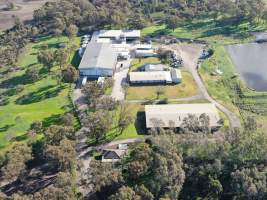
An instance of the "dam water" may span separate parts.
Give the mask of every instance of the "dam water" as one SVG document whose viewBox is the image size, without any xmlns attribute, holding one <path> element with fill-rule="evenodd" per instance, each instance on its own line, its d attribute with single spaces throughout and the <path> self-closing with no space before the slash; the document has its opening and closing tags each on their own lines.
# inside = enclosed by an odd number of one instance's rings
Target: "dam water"
<svg viewBox="0 0 267 200">
<path fill-rule="evenodd" d="M 239 74 L 241 79 L 243 79 L 248 87 L 257 91 L 267 91 L 267 43 L 251 43 L 247 44 L 243 44 L 231 45 L 226 46 L 226 48 L 230 54 L 232 60 L 236 67 L 237 71 Z"/>
</svg>

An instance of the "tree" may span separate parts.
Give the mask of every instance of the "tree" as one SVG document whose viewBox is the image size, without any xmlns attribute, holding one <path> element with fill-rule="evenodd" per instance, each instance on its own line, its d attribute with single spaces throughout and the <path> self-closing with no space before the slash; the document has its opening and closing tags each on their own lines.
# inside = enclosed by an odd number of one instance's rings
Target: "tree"
<svg viewBox="0 0 267 200">
<path fill-rule="evenodd" d="M 107 138 L 106 137 L 106 133 L 110 130 L 112 122 L 112 120 L 108 112 L 101 110 L 100 110 L 93 113 L 90 113 L 90 115 L 83 119 L 82 123 L 83 121 L 84 126 L 88 128 L 88 136 L 95 139 L 97 144 L 100 140 Z"/>
<path fill-rule="evenodd" d="M 91 81 L 93 82 L 87 82 L 85 86 L 84 86 L 82 90 L 83 92 L 86 96 L 88 100 L 90 106 L 94 108 L 95 108 L 98 98 L 99 98 L 103 95 L 105 91 L 103 87 L 95 81 Z"/>
<path fill-rule="evenodd" d="M 35 67 L 30 67 L 32 68 L 28 68 L 25 73 L 26 73 L 27 77 L 33 82 L 35 82 L 40 79 L 39 70 Z"/>
<path fill-rule="evenodd" d="M 140 196 L 142 200 L 153 200 L 154 198 L 153 194 L 143 185 L 138 185 L 137 187 L 137 184 L 134 188 L 135 193 Z"/>
<path fill-rule="evenodd" d="M 32 150 L 27 144 L 21 143 L 23 144 L 18 144 L 13 147 L 6 155 L 5 160 L 6 164 L 1 168 L 1 171 L 3 174 L 4 179 L 11 181 L 19 177 L 26 169 L 26 162 L 32 159 Z"/>
<path fill-rule="evenodd" d="M 150 166 L 152 157 L 151 158 L 152 152 L 152 151 L 148 144 L 144 143 L 140 143 L 142 144 L 139 144 L 132 150 L 131 155 L 132 161 L 127 164 L 129 176 L 130 179 L 136 180 L 146 173 Z"/>
<path fill-rule="evenodd" d="M 247 117 L 246 121 L 245 119 L 244 127 L 246 131 L 256 131 L 257 129 L 257 122 L 254 117 L 248 116 L 250 117 Z"/>
<path fill-rule="evenodd" d="M 102 199 L 107 199 L 107 197 L 111 194 L 115 194 L 113 193 L 119 189 L 122 185 L 124 181 L 123 178 L 122 174 L 120 170 L 114 169 L 113 165 L 110 163 L 103 163 L 100 161 L 92 160 L 90 164 L 90 168 L 91 182 L 93 185 L 94 192 L 96 192 L 100 195 L 102 195 Z"/>
<path fill-rule="evenodd" d="M 54 65 L 55 59 L 54 60 L 55 56 L 54 58 L 54 52 L 50 50 L 42 50 L 44 51 L 40 51 L 38 54 L 37 58 L 39 63 L 40 63 L 50 71 L 51 69 Z"/>
<path fill-rule="evenodd" d="M 61 140 L 59 145 L 58 146 L 48 145 L 46 148 L 45 153 L 48 160 L 52 165 L 52 166 L 56 166 L 60 169 L 64 171 L 70 170 L 73 168 L 75 161 L 76 154 L 75 151 L 74 146 L 74 142 L 69 140 L 65 138 L 66 139 Z"/>
<path fill-rule="evenodd" d="M 43 130 L 43 125 L 41 121 L 35 121 L 31 124 L 30 129 L 30 130 L 34 131 L 36 133 L 41 133 Z"/>
<path fill-rule="evenodd" d="M 135 15 L 130 16 L 130 17 L 127 22 L 127 23 L 129 27 L 129 29 L 136 29 L 140 30 L 144 28 L 145 26 L 146 28 L 147 22 L 143 16 L 141 15 L 143 14 L 137 13 L 133 14 Z"/>
<path fill-rule="evenodd" d="M 59 48 L 61 49 L 57 49 L 55 53 L 55 62 L 58 63 L 61 69 L 63 68 L 63 66 L 67 64 L 69 55 L 67 51 L 65 49 Z"/>
<path fill-rule="evenodd" d="M 261 172 L 255 167 L 251 167 L 253 168 L 245 168 L 238 170 L 237 170 L 231 174 L 233 191 L 235 191 L 235 193 L 234 197 L 237 199 L 246 199 L 251 200 L 256 199 L 261 200 L 266 199 L 267 193 L 267 186 L 266 182 L 267 178 L 265 172 Z"/>
<path fill-rule="evenodd" d="M 187 131 L 195 133 L 199 131 L 200 127 L 200 124 L 198 119 L 196 115 L 190 115 L 192 114 L 188 115 L 188 117 L 184 118 L 184 119 L 181 126 L 182 130 L 185 132 Z"/>
<path fill-rule="evenodd" d="M 199 118 L 199 122 L 201 131 L 206 134 L 210 133 L 211 132 L 210 127 L 210 120 L 209 116 L 205 114 L 201 114 Z"/>
<path fill-rule="evenodd" d="M 141 197 L 135 193 L 135 192 L 132 188 L 125 186 L 124 186 L 120 188 L 116 194 L 113 195 L 108 199 L 113 200 L 141 200 Z"/>
<path fill-rule="evenodd" d="M 120 134 L 121 133 L 132 123 L 133 119 L 133 118 L 129 110 L 128 108 L 127 110 L 127 105 L 121 104 L 120 109 L 119 117 L 118 122 L 118 126 L 120 130 Z"/>
<path fill-rule="evenodd" d="M 66 35 L 70 38 L 72 38 L 76 36 L 78 32 L 78 27 L 76 25 L 72 24 L 68 26 L 65 31 Z"/>
<path fill-rule="evenodd" d="M 74 67 L 70 66 L 66 67 L 66 68 L 62 70 L 62 73 L 63 79 L 65 82 L 72 83 L 76 81 L 77 81 L 78 77 L 78 72 Z"/>
<path fill-rule="evenodd" d="M 107 96 L 102 96 L 104 97 L 99 98 L 96 104 L 96 110 L 102 110 L 100 109 L 105 110 L 111 111 L 113 110 L 117 107 L 118 103 L 114 98 Z"/>
<path fill-rule="evenodd" d="M 62 126 L 52 125 L 44 132 L 46 143 L 50 145 L 59 145 L 60 143 L 64 138 L 72 139 L 76 138 L 74 137 L 75 133 L 74 128 L 69 126 Z"/>
<path fill-rule="evenodd" d="M 181 19 L 177 16 L 170 15 L 166 17 L 165 22 L 168 28 L 173 30 L 174 32 L 175 28 L 176 28 L 178 27 L 181 21 Z"/>
<path fill-rule="evenodd" d="M 62 124 L 65 126 L 73 126 L 74 118 L 73 114 L 69 113 L 67 113 L 63 115 L 61 119 Z"/>
</svg>

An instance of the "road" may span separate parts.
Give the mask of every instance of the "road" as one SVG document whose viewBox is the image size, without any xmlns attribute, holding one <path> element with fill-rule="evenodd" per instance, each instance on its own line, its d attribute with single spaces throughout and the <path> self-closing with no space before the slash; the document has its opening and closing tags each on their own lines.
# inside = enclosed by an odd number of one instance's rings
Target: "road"
<svg viewBox="0 0 267 200">
<path fill-rule="evenodd" d="M 127 59 L 129 60 L 123 61 L 118 63 L 116 69 L 117 69 L 114 75 L 114 85 L 112 91 L 111 98 L 112 96 L 115 100 L 122 101 L 125 99 L 125 94 L 123 86 L 126 82 L 128 72 L 130 65 L 131 59 Z M 121 68 L 121 63 L 124 66 L 122 67 Z"/>
<path fill-rule="evenodd" d="M 188 44 L 182 44 L 180 45 L 175 44 L 171 45 L 165 46 L 163 47 L 166 48 L 173 50 L 179 55 L 182 57 L 184 64 L 185 67 L 190 71 L 198 86 L 204 98 L 208 100 L 208 101 L 212 103 L 227 116 L 230 122 L 231 129 L 232 128 L 237 128 L 241 127 L 241 123 L 240 120 L 235 113 L 234 113 L 225 107 L 210 96 L 200 75 L 197 68 L 198 64 L 198 59 L 201 52 L 203 48 L 203 45 L 199 45 L 193 44 L 192 45 Z"/>
</svg>

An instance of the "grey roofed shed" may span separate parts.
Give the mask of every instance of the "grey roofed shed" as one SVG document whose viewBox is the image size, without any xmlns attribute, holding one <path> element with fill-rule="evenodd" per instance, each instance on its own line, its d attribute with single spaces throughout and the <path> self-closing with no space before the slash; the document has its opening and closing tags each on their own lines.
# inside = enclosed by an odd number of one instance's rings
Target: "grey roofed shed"
<svg viewBox="0 0 267 200">
<path fill-rule="evenodd" d="M 114 69 L 117 57 L 117 56 L 110 44 L 104 43 L 100 43 L 90 42 L 92 43 L 88 43 L 88 44 L 85 51 L 79 66 L 79 69 L 102 68 L 105 69 Z"/>
</svg>

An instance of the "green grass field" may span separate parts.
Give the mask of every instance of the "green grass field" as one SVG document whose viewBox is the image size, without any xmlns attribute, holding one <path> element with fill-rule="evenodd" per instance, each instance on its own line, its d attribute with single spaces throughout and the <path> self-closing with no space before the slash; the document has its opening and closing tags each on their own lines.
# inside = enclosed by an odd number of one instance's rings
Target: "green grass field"
<svg viewBox="0 0 267 200">
<path fill-rule="evenodd" d="M 142 35 L 145 36 L 169 35 L 175 36 L 179 38 L 192 39 L 204 40 L 209 42 L 213 42 L 221 44 L 237 43 L 241 42 L 250 41 L 254 39 L 247 32 L 266 30 L 267 24 L 263 22 L 255 24 L 252 24 L 247 21 L 242 21 L 239 25 L 235 26 L 227 24 L 225 21 L 219 19 L 215 21 L 211 18 L 207 18 L 197 19 L 183 23 L 177 28 L 173 32 L 173 30 L 168 29 L 164 23 L 160 23 L 147 27 L 142 30 Z"/>
<path fill-rule="evenodd" d="M 189 97 L 197 95 L 197 86 L 192 76 L 189 72 L 185 71 L 182 71 L 182 83 L 176 85 L 172 85 L 152 86 L 130 86 L 127 88 L 126 95 L 126 99 L 129 100 L 150 100 L 157 99 L 157 92 L 159 89 L 164 92 L 161 94 L 159 98 L 162 99 L 166 99 L 164 98 L 171 99 L 177 99 L 187 97 Z"/>
<path fill-rule="evenodd" d="M 41 65 L 37 63 L 37 53 L 43 45 L 47 45 L 51 49 L 55 49 L 58 43 L 63 43 L 61 42 L 69 43 L 68 37 L 52 38 L 49 37 L 40 39 L 37 43 L 31 43 L 27 45 L 24 51 L 19 58 L 18 65 L 20 68 L 18 71 L 9 73 L 0 80 L 0 85 L 7 85 L 7 88 L 5 87 L 0 88 L 0 92 L 12 91 L 15 86 L 20 85 L 24 85 L 24 89 L 20 94 L 12 93 L 8 95 L 9 104 L 0 107 L 0 148 L 4 147 L 11 142 L 27 139 L 26 133 L 29 128 L 31 123 L 38 120 L 43 122 L 43 125 L 47 127 L 57 121 L 62 114 L 72 109 L 68 95 L 70 88 L 68 84 L 63 84 L 59 85 L 57 81 L 53 79 L 51 74 L 43 71 L 41 80 L 34 83 L 30 82 L 25 75 L 25 69 L 36 67 L 42 69 Z M 72 53 L 69 61 L 71 62 L 74 54 Z M 74 40 L 77 44 L 79 41 L 79 37 Z M 58 67 L 54 67 L 52 71 L 58 70 Z"/>
<path fill-rule="evenodd" d="M 120 107 L 113 111 L 111 111 L 113 123 L 110 131 L 106 134 L 106 138 L 102 141 L 100 142 L 107 142 L 115 140 L 120 140 L 133 138 L 137 138 L 144 137 L 146 133 L 145 124 L 144 105 L 138 104 L 127 104 L 127 112 L 131 115 L 132 119 L 132 121 L 126 129 L 121 132 L 118 127 L 118 123 L 120 110 Z M 95 139 L 89 138 L 88 139 L 88 145 L 95 144 Z"/>
<path fill-rule="evenodd" d="M 215 51 L 214 50 L 214 55 L 210 58 L 204 61 L 204 62 L 201 66 L 200 72 L 201 76 L 202 77 L 210 95 L 215 99 L 224 105 L 237 114 L 239 114 L 237 109 L 232 102 L 232 94 L 231 90 L 230 90 L 224 86 L 223 81 L 225 79 L 231 79 L 231 78 L 235 73 L 235 67 L 232 62 L 230 56 L 224 46 L 220 45 L 212 45 L 212 47 Z M 222 76 L 213 76 L 212 73 L 217 69 L 222 70 L 223 74 Z"/>
</svg>

